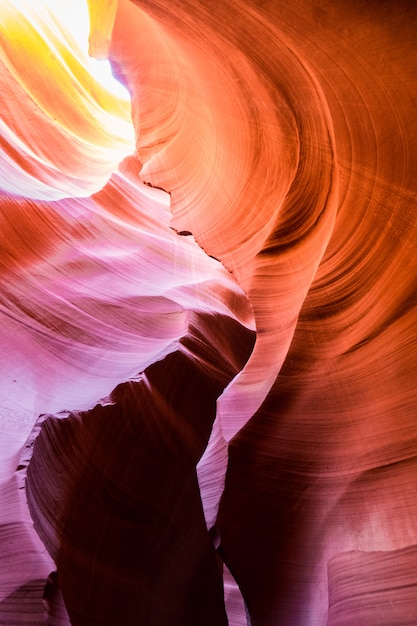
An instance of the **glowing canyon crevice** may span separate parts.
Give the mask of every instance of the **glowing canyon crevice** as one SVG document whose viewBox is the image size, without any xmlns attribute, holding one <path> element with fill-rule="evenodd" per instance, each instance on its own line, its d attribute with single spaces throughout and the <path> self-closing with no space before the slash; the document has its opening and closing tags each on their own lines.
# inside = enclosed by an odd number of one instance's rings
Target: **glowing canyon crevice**
<svg viewBox="0 0 417 626">
<path fill-rule="evenodd" d="M 65 16 L 53 1 L 0 0 L 0 347 L 0 626 L 103 626 L 394 626 L 417 623 L 417 390 L 416 197 L 417 9 L 412 1 L 194 0 L 62 0 Z M 130 100 L 101 81 L 90 57 L 110 61 L 114 74 L 130 93 Z M 76 37 L 90 15 L 90 40 Z"/>
</svg>

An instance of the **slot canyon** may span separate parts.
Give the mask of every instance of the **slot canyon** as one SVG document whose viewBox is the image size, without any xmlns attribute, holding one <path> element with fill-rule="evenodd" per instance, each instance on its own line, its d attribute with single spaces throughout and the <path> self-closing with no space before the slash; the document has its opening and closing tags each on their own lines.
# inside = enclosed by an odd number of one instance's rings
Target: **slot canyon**
<svg viewBox="0 0 417 626">
<path fill-rule="evenodd" d="M 416 626 L 417 616 L 417 3 L 407 0 L 0 0 L 0 626 Z"/>
</svg>

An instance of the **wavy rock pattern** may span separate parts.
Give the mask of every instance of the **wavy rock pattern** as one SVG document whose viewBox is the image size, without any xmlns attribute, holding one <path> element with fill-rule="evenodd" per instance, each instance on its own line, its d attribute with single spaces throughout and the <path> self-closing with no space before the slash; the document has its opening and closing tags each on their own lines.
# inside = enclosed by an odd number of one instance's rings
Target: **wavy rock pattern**
<svg viewBox="0 0 417 626">
<path fill-rule="evenodd" d="M 416 624 L 416 523 L 416 275 L 415 84 L 417 10 L 412 2 L 298 0 L 285 4 L 267 1 L 90 0 L 90 55 L 110 58 L 115 72 L 131 93 L 135 154 L 127 104 L 88 77 L 86 54 L 51 14 L 50 2 L 39 11 L 12 0 L 1 0 L 0 266 L 2 347 L 0 472 L 4 505 L 0 528 L 1 580 L 0 624 L 46 623 L 79 625 L 218 626 L 324 626 Z M 38 532 L 59 571 L 34 538 L 14 475 L 22 447 L 39 413 L 47 413 L 26 477 L 28 504 Z"/>
</svg>

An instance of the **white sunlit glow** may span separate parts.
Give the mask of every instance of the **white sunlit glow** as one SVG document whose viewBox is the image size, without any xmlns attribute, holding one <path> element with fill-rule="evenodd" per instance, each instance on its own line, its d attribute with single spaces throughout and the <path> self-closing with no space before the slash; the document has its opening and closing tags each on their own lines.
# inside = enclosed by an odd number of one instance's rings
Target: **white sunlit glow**
<svg viewBox="0 0 417 626">
<path fill-rule="evenodd" d="M 10 148 L 0 153 L 0 190 L 34 199 L 58 199 L 64 197 L 82 197 L 100 191 L 124 159 L 135 152 L 135 134 L 131 117 L 130 93 L 113 77 L 110 62 L 89 57 L 90 17 L 87 0 L 0 0 L 0 81 L 1 85 L 0 116 L 13 105 L 25 123 L 15 123 L 16 115 L 3 118 L 2 138 Z M 110 1 L 113 14 L 106 13 L 108 5 L 97 0 L 91 0 L 93 9 L 98 6 L 102 12 L 93 16 L 93 31 L 101 47 L 101 56 L 105 57 L 110 39 L 116 5 Z M 39 124 L 33 125 L 30 121 L 35 110 Z"/>
<path fill-rule="evenodd" d="M 30 19 L 31 15 L 46 12 L 50 16 L 72 47 L 78 48 L 76 52 L 82 56 L 83 64 L 88 70 L 92 78 L 113 95 L 123 100 L 130 101 L 130 96 L 126 88 L 113 76 L 110 63 L 105 60 L 96 60 L 88 55 L 88 43 L 90 24 L 88 8 L 86 0 L 0 0 L 0 10 L 7 10 L 8 6 L 13 6 Z"/>
<path fill-rule="evenodd" d="M 88 42 L 90 25 L 88 9 L 86 0 L 37 0 L 39 4 L 47 4 L 49 12 L 52 14 L 58 23 L 62 24 L 75 40 L 86 59 L 87 65 L 91 76 L 111 93 L 124 100 L 130 100 L 130 96 L 127 90 L 112 74 L 111 66 L 109 62 L 105 60 L 96 60 L 88 55 Z M 33 5 L 33 0 L 29 1 Z"/>
<path fill-rule="evenodd" d="M 130 95 L 126 88 L 116 79 L 113 77 L 109 61 L 101 60 L 100 61 L 90 58 L 89 66 L 91 75 L 99 82 L 110 92 L 122 99 L 130 100 Z"/>
</svg>

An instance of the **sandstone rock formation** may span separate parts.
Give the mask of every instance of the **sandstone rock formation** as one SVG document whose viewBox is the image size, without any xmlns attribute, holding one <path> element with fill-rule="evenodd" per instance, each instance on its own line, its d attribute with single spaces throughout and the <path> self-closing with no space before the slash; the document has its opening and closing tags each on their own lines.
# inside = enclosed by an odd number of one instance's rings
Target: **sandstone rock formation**
<svg viewBox="0 0 417 626">
<path fill-rule="evenodd" d="M 223 0 L 220 4 L 203 0 L 78 0 L 70 5 L 90 16 L 90 37 L 84 49 L 53 1 L 0 0 L 0 220 L 1 341 L 0 424 L 0 625 L 102 626 L 394 626 L 417 623 L 416 315 L 416 68 L 417 9 L 413 2 Z M 91 76 L 87 54 L 111 61 L 114 73 L 130 92 L 131 104 Z"/>
</svg>

